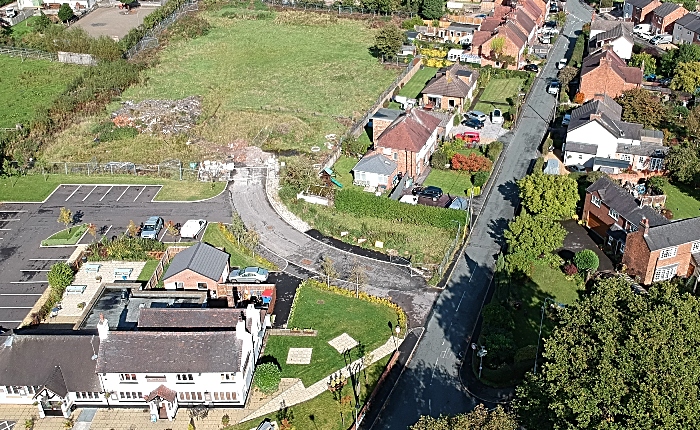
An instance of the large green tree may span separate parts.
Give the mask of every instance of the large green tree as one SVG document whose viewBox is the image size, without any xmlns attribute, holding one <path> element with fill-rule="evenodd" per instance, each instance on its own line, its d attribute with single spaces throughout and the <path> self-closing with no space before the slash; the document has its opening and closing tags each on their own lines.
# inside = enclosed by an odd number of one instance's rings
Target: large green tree
<svg viewBox="0 0 700 430">
<path fill-rule="evenodd" d="M 559 223 L 546 216 L 534 216 L 524 211 L 513 220 L 504 234 L 508 248 L 506 260 L 512 270 L 529 273 L 533 263 L 539 259 L 548 257 L 555 250 L 561 247 L 567 232 Z"/>
<path fill-rule="evenodd" d="M 410 427 L 410 430 L 452 430 L 456 429 L 465 430 L 515 430 L 519 427 L 514 414 L 506 411 L 500 405 L 490 411 L 485 408 L 483 404 L 478 404 L 472 412 L 453 416 L 440 416 L 438 419 L 430 416 L 421 416 L 418 422 Z"/>
<path fill-rule="evenodd" d="M 674 76 L 675 70 L 679 63 L 694 62 L 700 61 L 700 46 L 693 44 L 682 44 L 676 49 L 669 50 L 661 57 L 660 66 L 660 70 L 663 75 L 669 77 Z"/>
<path fill-rule="evenodd" d="M 405 40 L 405 33 L 394 24 L 387 24 L 378 33 L 375 38 L 375 49 L 378 55 L 383 57 L 386 59 L 391 59 L 395 57 Z"/>
<path fill-rule="evenodd" d="M 699 382 L 700 378 L 700 303 L 696 297 L 680 293 L 670 282 L 651 286 L 648 295 L 634 294 L 627 281 L 616 277 L 596 282 L 588 296 L 566 308 L 560 315 L 559 324 L 544 344 L 543 362 L 537 375 L 530 375 L 518 389 L 514 407 L 525 428 L 550 429 L 683 429 L 700 428 Z"/>
<path fill-rule="evenodd" d="M 641 52 L 638 54 L 632 54 L 628 65 L 641 68 L 643 67 L 643 74 L 655 74 L 656 70 L 656 59 L 650 54 L 646 52 Z"/>
<path fill-rule="evenodd" d="M 73 18 L 74 14 L 73 10 L 68 3 L 63 3 L 60 7 L 58 12 L 58 16 L 61 21 L 65 22 Z"/>
<path fill-rule="evenodd" d="M 548 175 L 538 172 L 521 178 L 517 183 L 520 190 L 521 205 L 531 214 L 546 216 L 555 220 L 570 218 L 574 215 L 579 198 L 577 183 L 575 179 L 566 175 Z"/>
<path fill-rule="evenodd" d="M 624 121 L 640 123 L 649 128 L 657 128 L 666 114 L 666 109 L 660 99 L 643 88 L 638 88 L 625 91 L 615 100 L 622 108 L 622 118 Z"/>
<path fill-rule="evenodd" d="M 441 18 L 445 12 L 446 1 L 442 0 L 421 0 L 420 9 L 420 15 L 424 18 L 433 20 Z"/>
<path fill-rule="evenodd" d="M 695 179 L 700 171 L 700 158 L 698 155 L 698 149 L 696 145 L 686 143 L 671 147 L 665 161 L 665 166 L 673 179 L 682 182 L 689 182 Z"/>
<path fill-rule="evenodd" d="M 693 94 L 700 88 L 700 64 L 699 60 L 694 62 L 688 62 L 678 63 L 675 70 L 675 74 L 671 82 L 670 87 L 671 89 L 684 91 Z"/>
</svg>

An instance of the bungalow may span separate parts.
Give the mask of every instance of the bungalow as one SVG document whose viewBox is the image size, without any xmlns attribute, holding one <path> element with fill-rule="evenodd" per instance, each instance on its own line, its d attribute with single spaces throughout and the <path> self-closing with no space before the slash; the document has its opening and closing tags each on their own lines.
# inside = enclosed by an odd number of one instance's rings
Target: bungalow
<svg viewBox="0 0 700 430">
<path fill-rule="evenodd" d="M 589 52 L 593 52 L 607 45 L 611 46 L 613 51 L 622 59 L 630 60 L 634 44 L 633 35 L 633 24 L 628 22 L 609 21 L 601 19 L 594 19 L 591 25 L 591 30 L 589 42 Z"/>
<path fill-rule="evenodd" d="M 455 64 L 438 72 L 434 78 L 430 80 L 421 92 L 422 96 L 422 101 L 424 106 L 431 106 L 436 109 L 455 110 L 460 111 L 467 107 L 473 98 L 479 74 L 479 72 L 465 65 Z"/>
<path fill-rule="evenodd" d="M 479 30 L 480 26 L 477 24 L 466 24 L 453 22 L 447 27 L 438 29 L 437 35 L 444 41 L 463 45 L 467 44 L 471 44 L 474 32 Z"/>
<path fill-rule="evenodd" d="M 692 12 L 675 21 L 673 28 L 673 43 L 676 44 L 691 43 L 700 44 L 700 14 Z"/>
<path fill-rule="evenodd" d="M 579 165 L 613 174 L 628 169 L 639 171 L 663 171 L 663 164 L 668 148 L 663 146 L 663 133 L 657 130 L 645 130 L 641 124 L 625 122 L 621 120 L 621 106 L 607 95 L 598 95 L 596 100 L 586 103 L 572 112 L 564 146 L 564 162 L 565 166 Z"/>
<path fill-rule="evenodd" d="M 379 153 L 370 153 L 361 158 L 352 170 L 354 179 L 353 182 L 357 186 L 385 189 L 392 189 L 398 181 L 398 163 Z"/>
<path fill-rule="evenodd" d="M 605 93 L 611 97 L 618 97 L 623 91 L 640 87 L 642 83 L 643 74 L 641 69 L 637 67 L 628 67 L 612 47 L 606 46 L 584 58 L 581 70 L 580 91 L 584 96 L 584 100 L 591 100 L 595 94 Z"/>
<path fill-rule="evenodd" d="M 651 21 L 651 34 L 664 34 L 673 32 L 674 22 L 688 13 L 686 9 L 676 3 L 668 2 L 662 4 L 653 10 Z"/>
<path fill-rule="evenodd" d="M 203 242 L 198 243 L 180 252 L 174 256 L 163 278 L 165 289 L 178 289 L 211 291 L 216 292 L 218 284 L 226 282 L 229 271 L 229 254 Z"/>
<path fill-rule="evenodd" d="M 631 21 L 636 25 L 642 23 L 648 23 L 651 19 L 651 12 L 656 8 L 662 4 L 659 0 L 625 0 L 623 7 L 623 19 L 626 21 Z"/>
</svg>

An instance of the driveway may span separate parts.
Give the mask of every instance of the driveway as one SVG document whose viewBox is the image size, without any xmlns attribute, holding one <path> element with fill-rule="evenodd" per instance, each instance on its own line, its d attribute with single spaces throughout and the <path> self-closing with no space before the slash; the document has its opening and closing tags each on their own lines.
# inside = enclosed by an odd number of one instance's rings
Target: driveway
<svg viewBox="0 0 700 430">
<path fill-rule="evenodd" d="M 503 128 L 501 124 L 493 124 L 490 119 L 487 119 L 484 124 L 483 128 L 479 130 L 475 130 L 474 128 L 468 127 L 461 124 L 452 128 L 452 134 L 454 135 L 468 131 L 476 131 L 480 133 L 481 143 L 489 143 L 498 140 L 508 132 L 508 130 Z"/>
<path fill-rule="evenodd" d="M 561 223 L 567 232 L 564 242 L 564 247 L 556 252 L 565 260 L 572 260 L 575 253 L 585 249 L 589 249 L 594 251 L 598 255 L 600 264 L 599 265 L 598 271 L 614 271 L 614 265 L 608 256 L 598 247 L 598 243 L 593 238 L 594 233 L 584 227 L 574 220 L 568 220 Z"/>
</svg>

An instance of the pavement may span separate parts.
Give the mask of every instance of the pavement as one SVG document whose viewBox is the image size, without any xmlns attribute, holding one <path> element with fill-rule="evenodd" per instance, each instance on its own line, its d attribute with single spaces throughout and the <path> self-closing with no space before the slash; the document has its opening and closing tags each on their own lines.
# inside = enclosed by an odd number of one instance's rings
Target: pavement
<svg viewBox="0 0 700 430">
<path fill-rule="evenodd" d="M 555 112 L 556 100 L 546 92 L 547 80 L 556 77 L 555 63 L 547 64 L 536 80 L 526 100 L 516 129 L 502 138 L 506 144 L 503 155 L 489 184 L 490 192 L 476 206 L 480 210 L 467 245 L 456 261 L 453 271 L 444 291 L 440 294 L 425 326 L 425 331 L 411 359 L 405 367 L 377 420 L 362 424 L 365 429 L 404 429 L 416 422 L 421 415 L 457 414 L 470 410 L 480 402 L 492 407 L 496 401 L 507 401 L 511 393 L 505 390 L 501 392 L 487 391 L 467 378 L 461 378 L 460 371 L 465 357 L 470 355 L 470 344 L 475 335 L 480 312 L 488 296 L 494 270 L 495 260 L 503 245 L 503 232 L 514 215 L 519 204 L 516 181 L 526 175 L 538 154 L 538 150 Z M 569 58 L 583 23 L 590 21 L 591 11 L 579 2 L 570 1 L 565 4 L 569 13 L 562 37 L 556 39 L 550 58 Z"/>
<path fill-rule="evenodd" d="M 460 124 L 452 128 L 451 133 L 454 135 L 462 133 L 466 131 L 474 132 L 475 131 L 479 133 L 481 142 L 483 144 L 498 140 L 509 131 L 503 128 L 502 124 L 496 124 L 492 123 L 489 117 L 484 123 L 484 127 L 479 130 Z M 487 115 L 491 113 L 486 112 Z"/>
<path fill-rule="evenodd" d="M 97 38 L 101 36 L 105 36 L 111 38 L 121 39 L 132 29 L 137 27 L 143 23 L 145 17 L 155 9 L 149 8 L 138 7 L 129 11 L 120 9 L 117 7 L 99 7 L 78 20 L 72 25 L 83 29 L 91 36 Z"/>
</svg>

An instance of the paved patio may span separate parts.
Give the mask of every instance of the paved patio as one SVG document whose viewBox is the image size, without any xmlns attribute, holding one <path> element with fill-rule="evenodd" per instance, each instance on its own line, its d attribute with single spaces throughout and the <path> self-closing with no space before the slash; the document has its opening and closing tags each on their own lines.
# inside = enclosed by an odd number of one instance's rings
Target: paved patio
<svg viewBox="0 0 700 430">
<path fill-rule="evenodd" d="M 291 364 L 306 365 L 310 364 L 312 355 L 313 348 L 289 348 L 286 364 Z"/>
<path fill-rule="evenodd" d="M 333 339 L 328 342 L 332 347 L 342 354 L 358 345 L 358 342 L 346 333 L 344 333 L 339 336 Z"/>
</svg>

